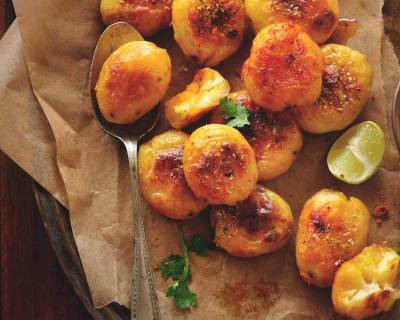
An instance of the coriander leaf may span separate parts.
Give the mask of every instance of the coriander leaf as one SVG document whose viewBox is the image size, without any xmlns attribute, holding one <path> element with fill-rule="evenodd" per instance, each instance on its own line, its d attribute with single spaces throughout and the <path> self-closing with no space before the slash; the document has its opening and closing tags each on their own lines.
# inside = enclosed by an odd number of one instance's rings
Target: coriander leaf
<svg viewBox="0 0 400 320">
<path fill-rule="evenodd" d="M 173 280 L 178 280 L 182 274 L 185 266 L 185 261 L 184 257 L 178 255 L 174 255 L 172 254 L 162 261 L 160 268 L 160 270 L 162 277 L 166 279 L 170 277 L 170 275 Z"/>
<path fill-rule="evenodd" d="M 232 100 L 228 98 L 221 98 L 220 101 L 220 106 L 222 113 L 223 119 L 228 120 L 226 124 L 232 127 L 236 127 L 240 128 L 246 125 L 249 125 L 250 123 L 248 119 L 249 115 L 250 115 L 246 107 L 240 104 L 236 103 Z"/>
<path fill-rule="evenodd" d="M 160 271 L 163 277 L 166 278 L 172 277 L 172 279 L 177 280 L 174 284 L 167 288 L 167 292 L 166 293 L 167 297 L 172 297 L 175 304 L 178 308 L 186 309 L 196 305 L 197 301 L 196 294 L 191 291 L 188 286 L 188 281 L 191 275 L 191 271 L 189 261 L 188 247 L 187 246 L 182 231 L 179 231 L 179 240 L 181 248 L 183 252 L 183 257 L 178 255 L 171 255 L 164 259 L 160 267 Z"/>
<path fill-rule="evenodd" d="M 186 309 L 196 305 L 197 301 L 196 296 L 196 294 L 194 293 L 188 288 L 187 281 L 182 279 L 177 282 L 173 285 L 167 288 L 167 294 L 166 292 L 167 297 L 172 297 L 174 302 L 177 307 L 184 309 Z"/>
<path fill-rule="evenodd" d="M 202 256 L 206 256 L 208 252 L 208 250 L 212 249 L 214 244 L 210 241 L 208 240 L 204 240 L 200 235 L 196 234 L 192 236 L 192 237 L 189 241 L 188 245 L 187 246 L 188 250 L 191 251 L 195 252 L 197 255 Z"/>
</svg>

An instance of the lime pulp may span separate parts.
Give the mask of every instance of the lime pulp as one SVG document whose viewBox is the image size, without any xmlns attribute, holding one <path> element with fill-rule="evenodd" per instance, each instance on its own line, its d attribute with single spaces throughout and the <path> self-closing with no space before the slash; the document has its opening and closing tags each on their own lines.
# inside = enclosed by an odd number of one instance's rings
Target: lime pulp
<svg viewBox="0 0 400 320">
<path fill-rule="evenodd" d="M 385 150 L 385 144 L 384 133 L 379 125 L 371 121 L 365 121 L 354 126 L 347 130 L 343 135 L 338 138 L 331 148 L 328 154 L 327 161 L 328 167 L 331 173 L 337 178 L 350 184 L 359 184 L 364 182 L 370 178 L 377 170 L 383 158 Z"/>
</svg>

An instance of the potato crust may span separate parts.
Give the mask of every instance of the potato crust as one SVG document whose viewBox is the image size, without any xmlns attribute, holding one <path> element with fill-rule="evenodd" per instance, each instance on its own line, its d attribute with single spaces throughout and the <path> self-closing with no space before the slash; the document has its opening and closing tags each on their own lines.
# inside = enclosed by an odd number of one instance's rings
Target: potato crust
<svg viewBox="0 0 400 320">
<path fill-rule="evenodd" d="M 364 204 L 358 199 L 353 197 L 348 198 L 343 193 L 327 189 L 323 189 L 310 198 L 305 204 L 300 216 L 297 232 L 296 243 L 296 260 L 300 275 L 307 284 L 312 284 L 321 287 L 328 287 L 332 285 L 336 271 L 343 262 L 353 257 L 357 254 L 365 247 L 369 228 L 369 215 L 368 210 Z"/>
<path fill-rule="evenodd" d="M 273 112 L 281 111 L 290 106 L 302 106 L 314 103 L 321 94 L 323 65 L 324 57 L 319 47 L 304 31 L 300 26 L 288 23 L 270 25 L 262 30 L 254 39 L 250 55 L 243 66 L 242 77 L 244 85 L 252 99 L 261 107 Z"/>
<path fill-rule="evenodd" d="M 156 136 L 140 147 L 138 157 L 139 177 L 141 192 L 146 202 L 162 215 L 174 219 L 186 219 L 194 216 L 204 209 L 208 205 L 205 201 L 198 199 L 189 187 L 185 179 L 183 168 L 183 149 L 189 137 L 186 133 L 176 130 L 170 130 Z"/>
<path fill-rule="evenodd" d="M 266 26 L 276 23 L 292 22 L 301 25 L 314 41 L 320 44 L 324 43 L 331 35 L 338 22 L 339 16 L 339 7 L 338 0 L 315 0 L 311 1 L 307 0 L 245 0 L 246 11 L 254 30 L 258 32 Z"/>
<path fill-rule="evenodd" d="M 172 24 L 174 31 L 174 36 L 186 57 L 190 60 L 196 63 L 208 66 L 214 66 L 224 60 L 237 51 L 242 41 L 246 23 L 246 16 L 244 6 L 241 0 L 174 0 L 172 8 Z"/>
<path fill-rule="evenodd" d="M 183 159 L 184 173 L 189 185 L 193 191 L 199 198 L 207 200 L 211 204 L 217 205 L 220 204 L 233 205 L 247 198 L 255 187 L 257 181 L 258 175 L 255 157 L 254 153 L 250 146 L 243 136 L 235 129 L 225 125 L 215 124 L 211 124 L 199 128 L 193 132 L 185 146 Z"/>
<path fill-rule="evenodd" d="M 247 199 L 234 206 L 218 206 L 212 207 L 210 214 L 210 219 L 212 227 L 215 231 L 215 243 L 233 256 L 244 257 L 252 257 L 276 251 L 285 245 L 288 241 L 290 237 L 293 218 L 291 209 L 284 199 L 272 191 L 258 184 L 255 189 Z"/>
<path fill-rule="evenodd" d="M 160 48 L 151 42 L 143 41 L 134 41 L 126 44 L 117 49 L 106 61 L 102 68 L 95 88 L 100 110 L 107 121 L 120 124 L 124 124 L 133 122 L 152 109 L 162 98 L 165 94 L 169 86 L 171 79 L 171 60 L 166 50 Z"/>
<path fill-rule="evenodd" d="M 346 46 L 334 44 L 330 44 L 323 47 L 322 50 L 325 56 L 325 63 L 323 75 L 323 85 L 321 95 L 317 102 L 313 104 L 296 108 L 297 118 L 303 130 L 312 133 L 318 134 L 341 130 L 350 125 L 361 112 L 368 101 L 372 82 L 372 71 L 366 56 L 359 52 Z"/>
<path fill-rule="evenodd" d="M 202 116 L 217 106 L 220 99 L 226 97 L 230 91 L 230 87 L 228 81 L 218 72 L 209 68 L 204 68 L 198 71 L 197 71 L 191 83 L 187 85 L 185 90 L 165 102 L 165 115 L 171 126 L 177 129 L 183 128 L 195 121 L 199 120 Z"/>
<path fill-rule="evenodd" d="M 356 35 L 359 27 L 359 23 L 360 22 L 355 19 L 340 19 L 332 34 L 328 40 L 327 42 L 329 43 L 340 44 L 344 45 L 352 38 Z"/>
<path fill-rule="evenodd" d="M 285 111 L 277 113 L 268 112 L 262 109 L 253 102 L 246 91 L 242 90 L 229 95 L 230 99 L 244 106 L 248 109 L 250 114 L 249 119 L 250 125 L 239 129 L 254 150 L 257 162 L 259 177 L 259 181 L 270 180 L 288 171 L 296 159 L 302 147 L 302 134 L 299 126 L 293 117 L 290 111 Z M 224 123 L 224 119 L 222 118 L 220 108 L 213 109 L 211 120 L 212 123 Z"/>
<path fill-rule="evenodd" d="M 392 249 L 383 245 L 374 244 L 363 249 L 361 253 L 352 259 L 342 264 L 335 276 L 332 291 L 332 301 L 336 311 L 343 316 L 351 319 L 358 320 L 373 316 L 391 309 L 396 299 L 400 299 L 400 291 L 396 291 L 393 287 L 395 281 L 399 270 L 400 256 Z"/>
<path fill-rule="evenodd" d="M 144 36 L 150 36 L 161 30 L 170 27 L 172 13 L 171 15 L 172 0 L 101 0 L 100 10 L 103 22 L 107 25 L 120 21 L 124 21 L 130 24 L 134 27 Z"/>
</svg>

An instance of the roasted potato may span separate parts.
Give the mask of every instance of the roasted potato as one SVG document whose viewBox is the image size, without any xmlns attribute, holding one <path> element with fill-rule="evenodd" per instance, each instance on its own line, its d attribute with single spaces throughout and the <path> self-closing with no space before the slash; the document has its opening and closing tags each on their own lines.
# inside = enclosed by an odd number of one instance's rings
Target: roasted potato
<svg viewBox="0 0 400 320">
<path fill-rule="evenodd" d="M 359 199 L 352 197 L 348 198 L 344 193 L 327 189 L 323 189 L 311 197 L 305 204 L 300 216 L 297 232 L 296 243 L 296 256 L 297 264 L 301 277 L 306 283 L 322 287 L 328 287 L 332 285 L 336 271 L 342 263 L 358 254 L 366 245 L 367 238 L 369 227 L 369 213 L 367 208 Z"/>
<path fill-rule="evenodd" d="M 134 27 L 144 36 L 150 36 L 161 30 L 169 27 L 171 22 L 171 12 L 172 0 L 101 0 L 100 7 L 100 11 L 103 22 L 107 25 L 120 21 L 124 21 L 130 24 Z"/>
<path fill-rule="evenodd" d="M 382 245 L 373 244 L 365 249 L 358 255 L 352 259 L 342 264 L 335 276 L 332 291 L 332 299 L 336 312 L 347 318 L 355 320 L 360 320 L 390 310 L 394 304 L 395 300 L 400 299 L 400 290 L 395 290 L 393 287 L 399 268 L 400 256 L 392 249 Z"/>
<path fill-rule="evenodd" d="M 242 0 L 174 0 L 172 8 L 172 24 L 174 31 L 174 36 L 186 57 L 190 60 L 196 63 L 208 66 L 215 66 L 238 50 L 242 40 L 246 24 L 246 16 L 244 6 Z"/>
<path fill-rule="evenodd" d="M 340 19 L 332 34 L 328 40 L 327 43 L 333 43 L 345 45 L 348 41 L 356 35 L 359 27 L 359 22 L 355 19 Z"/>
<path fill-rule="evenodd" d="M 148 204 L 161 214 L 172 219 L 184 219 L 192 217 L 197 214 L 205 208 L 207 204 L 204 200 L 197 198 L 188 185 L 185 179 L 182 160 L 184 147 L 189 137 L 186 133 L 176 130 L 170 130 L 152 138 L 152 139 L 140 147 L 138 157 L 139 177 L 141 193 Z"/>
<path fill-rule="evenodd" d="M 312 133 L 318 134 L 335 131 L 343 129 L 353 122 L 356 117 L 360 114 L 369 98 L 372 81 L 372 71 L 366 56 L 355 50 L 342 45 L 330 44 L 323 47 L 322 50 L 325 56 L 325 63 L 323 75 L 323 82 L 322 93 L 319 99 L 313 104 L 305 106 L 299 106 L 296 108 L 297 118 L 303 130 Z"/>
<path fill-rule="evenodd" d="M 199 119 L 205 114 L 217 106 L 218 106 L 220 99 L 226 97 L 230 91 L 230 87 L 228 81 L 218 72 L 209 68 L 205 68 L 198 71 L 195 75 L 192 82 L 188 85 L 187 85 L 185 90 L 168 100 L 165 104 L 165 115 L 171 126 L 177 129 L 180 129 Z"/>
<path fill-rule="evenodd" d="M 166 50 L 160 48 L 151 42 L 143 41 L 134 41 L 126 44 L 117 49 L 105 62 L 101 70 L 96 86 L 96 95 L 100 110 L 102 114 L 107 121 L 119 124 L 124 124 L 133 122 L 152 109 L 162 98 L 165 94 L 169 86 L 171 79 L 171 60 Z"/>
<path fill-rule="evenodd" d="M 302 106 L 314 103 L 321 94 L 323 62 L 323 54 L 318 46 L 304 31 L 300 26 L 290 23 L 272 24 L 260 31 L 253 41 L 250 56 L 246 61 L 243 67 L 242 74 L 244 85 L 252 99 L 260 106 L 270 111 L 275 112 L 281 111 L 290 106 Z"/>
<path fill-rule="evenodd" d="M 216 124 L 210 124 L 199 128 L 193 132 L 185 146 L 183 160 L 184 173 L 189 185 L 193 191 L 199 198 L 204 199 L 211 204 L 217 205 L 221 204 L 234 205 L 248 197 L 253 190 L 256 184 L 258 176 L 255 156 L 253 150 L 243 136 L 237 130 L 226 125 Z"/>
<path fill-rule="evenodd" d="M 286 172 L 295 161 L 302 147 L 302 133 L 299 126 L 292 116 L 291 112 L 285 110 L 279 113 L 274 113 L 263 110 L 252 101 L 246 91 L 242 90 L 229 95 L 230 99 L 239 104 L 244 106 L 248 109 L 250 114 L 249 119 L 250 125 L 239 129 L 248 141 L 253 149 L 256 157 L 259 177 L 259 181 L 270 180 Z M 212 123 L 225 123 L 222 117 L 220 108 L 215 108 L 212 113 L 211 120 Z"/>
<path fill-rule="evenodd" d="M 293 218 L 291 209 L 287 202 L 274 192 L 258 184 L 255 189 L 247 199 L 234 206 L 218 206 L 212 207 L 210 214 L 211 225 L 215 231 L 215 243 L 233 256 L 244 257 L 252 257 L 275 251 L 284 246 L 288 241 L 290 237 Z"/>
<path fill-rule="evenodd" d="M 324 43 L 330 36 L 338 23 L 339 11 L 339 7 L 338 0 L 316 0 L 310 1 L 304 0 L 300 1 L 286 0 L 245 0 L 246 11 L 255 32 L 259 32 L 264 27 L 275 23 L 292 22 L 301 25 L 314 41 L 320 44 Z"/>
</svg>

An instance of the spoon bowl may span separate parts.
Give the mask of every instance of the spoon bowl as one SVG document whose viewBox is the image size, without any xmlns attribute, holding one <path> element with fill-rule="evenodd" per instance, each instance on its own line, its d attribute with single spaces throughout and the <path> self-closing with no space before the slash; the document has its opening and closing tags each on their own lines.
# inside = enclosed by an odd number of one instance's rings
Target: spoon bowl
<svg viewBox="0 0 400 320">
<path fill-rule="evenodd" d="M 96 85 L 102 66 L 107 59 L 113 52 L 126 43 L 133 41 L 143 41 L 144 39 L 136 29 L 127 23 L 123 22 L 118 22 L 107 27 L 101 35 L 96 46 L 91 65 L 89 79 L 90 95 L 91 95 L 93 111 L 96 119 L 100 127 L 109 134 L 122 141 L 130 138 L 135 137 L 139 140 L 143 136 L 154 128 L 158 120 L 159 106 L 154 107 L 152 110 L 133 123 L 127 124 L 115 124 L 107 121 L 103 116 L 98 105 L 95 89 Z"/>
<path fill-rule="evenodd" d="M 142 37 L 136 29 L 124 22 L 119 22 L 108 26 L 100 37 L 95 49 L 92 61 L 89 78 L 89 85 L 94 115 L 99 125 L 105 132 L 118 139 L 125 145 L 127 152 L 131 177 L 133 200 L 133 209 L 134 253 L 131 304 L 131 319 L 140 320 L 157 320 L 161 319 L 155 287 L 146 243 L 142 212 L 138 178 L 137 155 L 138 142 L 155 127 L 158 119 L 159 110 L 159 106 L 154 107 L 151 111 L 131 124 L 116 124 L 106 121 L 100 110 L 96 96 L 95 88 L 102 66 L 109 56 L 118 48 L 126 43 L 133 41 L 143 41 Z"/>
</svg>

